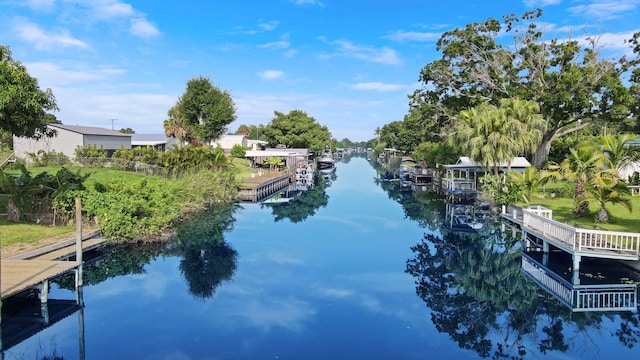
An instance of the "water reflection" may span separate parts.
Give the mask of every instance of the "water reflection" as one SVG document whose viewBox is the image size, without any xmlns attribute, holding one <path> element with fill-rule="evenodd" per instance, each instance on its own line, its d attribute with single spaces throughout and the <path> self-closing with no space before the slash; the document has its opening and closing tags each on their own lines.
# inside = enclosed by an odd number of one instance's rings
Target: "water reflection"
<svg viewBox="0 0 640 360">
<path fill-rule="evenodd" d="M 330 185 L 331 176 L 337 177 L 335 169 L 330 169 L 329 179 L 328 180 L 321 176 L 316 176 L 314 185 L 291 200 L 287 202 L 277 203 L 260 203 L 262 208 L 267 207 L 271 209 L 274 217 L 274 221 L 278 222 L 288 218 L 293 223 L 297 223 L 302 222 L 316 213 L 318 209 L 327 206 L 329 199 L 325 189 Z"/>
<path fill-rule="evenodd" d="M 422 242 L 412 247 L 414 257 L 407 261 L 407 272 L 415 278 L 416 293 L 432 311 L 431 319 L 438 331 L 445 333 L 463 349 L 473 350 L 481 357 L 523 359 L 530 355 L 586 351 L 598 355 L 603 349 L 598 339 L 592 336 L 612 321 L 618 324 L 612 335 L 627 348 L 635 347 L 640 339 L 638 314 L 629 312 L 615 313 L 590 312 L 576 313 L 554 294 L 543 291 L 538 282 L 532 281 L 522 267 L 522 248 L 519 235 L 499 231 L 500 221 L 484 213 L 481 218 L 482 226 L 464 228 L 471 231 L 460 231 L 441 217 L 432 225 L 435 232 L 426 235 Z M 416 209 L 416 198 L 424 195 L 398 192 L 397 187 L 389 186 L 390 196 L 409 206 L 405 210 Z M 470 212 L 453 207 L 445 211 L 445 216 L 473 215 L 476 220 L 475 208 Z M 584 268 L 583 278 L 593 278 L 604 269 L 597 270 Z M 420 213 L 436 214 L 436 211 L 421 208 Z M 570 267 L 570 258 L 564 263 L 555 266 Z M 629 278 L 628 271 L 615 280 Z"/>
<path fill-rule="evenodd" d="M 234 205 L 209 209 L 192 217 L 178 226 L 175 233 L 166 241 L 146 242 L 109 245 L 89 257 L 82 273 L 84 286 L 94 286 L 111 279 L 127 275 L 146 275 L 145 266 L 163 257 L 180 257 L 178 268 L 187 285 L 188 292 L 195 298 L 204 300 L 212 297 L 219 286 L 226 281 L 231 280 L 236 270 L 237 252 L 224 241 L 224 233 L 231 229 L 235 220 L 233 216 L 238 207 Z M 40 331 L 78 311 L 78 331 L 80 335 L 79 358 L 84 359 L 84 307 L 75 300 L 58 300 L 50 299 L 46 307 L 40 308 L 40 301 L 35 295 L 30 298 L 16 297 L 4 302 L 2 310 L 2 341 L 0 348 L 0 355 Z M 53 280 L 59 289 L 75 290 L 75 275 L 70 273 Z M 56 354 L 56 343 L 52 341 L 51 350 L 37 351 L 46 354 L 42 359 L 63 359 Z M 130 290 L 134 293 L 144 292 L 148 295 L 153 294 L 153 290 L 146 284 Z M 153 287 L 166 287 L 165 279 L 157 278 L 149 279 Z M 126 287 L 112 290 L 122 293 L 127 293 Z M 79 287 L 78 292 L 82 295 L 83 289 Z"/>
</svg>

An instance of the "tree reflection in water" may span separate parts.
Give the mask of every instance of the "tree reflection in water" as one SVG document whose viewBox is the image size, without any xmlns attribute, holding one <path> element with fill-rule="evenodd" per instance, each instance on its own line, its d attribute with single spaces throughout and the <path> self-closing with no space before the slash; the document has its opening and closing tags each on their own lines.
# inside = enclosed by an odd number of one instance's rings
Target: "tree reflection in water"
<svg viewBox="0 0 640 360">
<path fill-rule="evenodd" d="M 442 229 L 432 234 L 427 234 L 422 242 L 411 248 L 415 256 L 408 260 L 406 272 L 415 277 L 417 294 L 432 311 L 431 319 L 439 331 L 448 334 L 461 348 L 473 350 L 481 357 L 521 359 L 535 350 L 543 354 L 554 352 L 586 352 L 600 351 L 600 339 L 593 338 L 592 334 L 600 332 L 605 320 L 620 322 L 620 328 L 613 333 L 625 347 L 633 348 L 640 339 L 638 327 L 638 315 L 633 313 L 602 313 L 598 312 L 574 313 L 550 295 L 541 289 L 520 270 L 520 244 L 518 239 L 498 231 L 495 225 L 483 228 L 483 233 L 476 234 L 449 232 Z"/>
<path fill-rule="evenodd" d="M 168 240 L 108 245 L 103 249 L 101 257 L 90 265 L 83 267 L 83 280 L 85 285 L 94 285 L 116 276 L 145 273 L 145 265 L 161 256 L 174 256 L 181 257 L 179 268 L 188 285 L 190 293 L 195 297 L 204 299 L 212 297 L 217 287 L 223 282 L 231 279 L 236 269 L 236 260 L 237 252 L 224 241 L 224 232 L 231 229 L 235 220 L 233 215 L 238 208 L 237 204 L 209 209 L 193 216 L 179 225 L 174 233 Z M 71 273 L 60 278 L 56 282 L 60 287 L 72 290 L 75 288 L 74 277 Z"/>
</svg>

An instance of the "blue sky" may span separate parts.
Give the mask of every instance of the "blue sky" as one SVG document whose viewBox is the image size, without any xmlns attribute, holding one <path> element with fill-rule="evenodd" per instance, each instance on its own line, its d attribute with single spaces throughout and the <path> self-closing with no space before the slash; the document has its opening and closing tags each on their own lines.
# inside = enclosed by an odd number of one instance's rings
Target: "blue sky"
<svg viewBox="0 0 640 360">
<path fill-rule="evenodd" d="M 267 124 L 277 111 L 302 110 L 330 129 L 334 138 L 358 141 L 374 138 L 374 129 L 395 120 L 402 120 L 408 109 L 408 95 L 420 86 L 418 79 L 421 67 L 441 57 L 434 45 L 443 32 L 472 23 L 541 7 L 546 33 L 552 37 L 582 39 L 589 35 L 598 35 L 608 57 L 630 53 L 623 42 L 640 29 L 639 12 L 640 0 L 486 0 L 482 1 L 376 0 L 235 0 L 231 1 L 81 0 L 0 0 L 0 44 L 11 46 L 13 57 L 25 65 L 31 75 L 39 79 L 41 88 L 52 88 L 60 109 L 56 116 L 65 124 L 135 129 L 136 133 L 162 133 L 167 111 L 184 91 L 186 81 L 197 76 L 207 76 L 221 89 L 229 91 L 236 105 L 237 120 L 228 127 L 232 133 L 241 124 Z"/>
</svg>

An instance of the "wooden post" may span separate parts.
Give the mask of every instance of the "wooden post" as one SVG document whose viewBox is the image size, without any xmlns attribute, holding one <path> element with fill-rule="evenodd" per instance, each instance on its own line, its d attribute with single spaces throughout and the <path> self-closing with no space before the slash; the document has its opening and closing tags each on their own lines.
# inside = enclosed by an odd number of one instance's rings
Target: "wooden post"
<svg viewBox="0 0 640 360">
<path fill-rule="evenodd" d="M 75 198 L 76 212 L 75 216 L 76 218 L 76 261 L 78 266 L 78 270 L 76 273 L 76 289 L 83 285 L 82 276 L 83 251 L 82 248 L 82 221 L 81 200 L 79 197 Z"/>
</svg>

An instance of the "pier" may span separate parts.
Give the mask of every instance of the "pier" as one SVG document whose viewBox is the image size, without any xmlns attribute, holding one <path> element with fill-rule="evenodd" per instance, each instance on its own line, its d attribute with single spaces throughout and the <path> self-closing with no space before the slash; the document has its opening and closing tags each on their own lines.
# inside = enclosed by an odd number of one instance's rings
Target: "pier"
<svg viewBox="0 0 640 360">
<path fill-rule="evenodd" d="M 621 232 L 578 228 L 553 220 L 551 210 L 539 206 L 526 208 L 511 205 L 501 213 L 502 218 L 519 227 L 523 233 L 523 238 L 529 244 L 540 246 L 540 241 L 544 253 L 548 253 L 550 244 L 572 255 L 573 259 L 573 271 L 578 272 L 581 257 L 591 257 L 618 260 L 629 260 L 636 261 L 640 260 L 640 233 Z"/>
<path fill-rule="evenodd" d="M 251 184 L 240 186 L 239 195 L 241 201 L 252 202 L 258 202 L 268 198 L 270 196 L 288 187 L 291 182 L 291 178 L 290 174 L 284 174 L 282 175 L 278 175 L 268 179 L 260 179 L 256 178 Z"/>
</svg>

